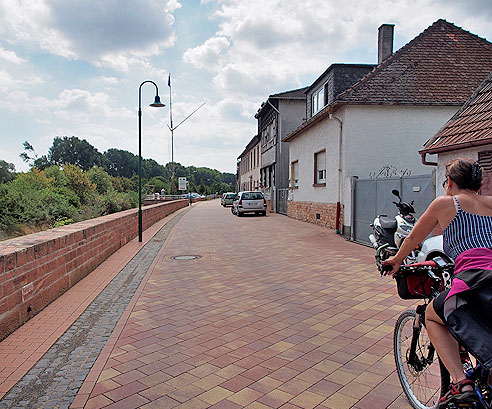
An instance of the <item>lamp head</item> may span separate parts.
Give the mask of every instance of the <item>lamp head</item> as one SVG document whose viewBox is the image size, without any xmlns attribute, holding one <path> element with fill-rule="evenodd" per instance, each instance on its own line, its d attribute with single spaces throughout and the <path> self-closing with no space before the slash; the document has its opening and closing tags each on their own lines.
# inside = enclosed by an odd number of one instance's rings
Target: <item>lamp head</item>
<svg viewBox="0 0 492 409">
<path fill-rule="evenodd" d="M 152 107 L 164 107 L 165 105 L 166 104 L 161 103 L 159 95 L 156 95 L 155 98 L 154 102 L 151 104 L 149 105 Z"/>
</svg>

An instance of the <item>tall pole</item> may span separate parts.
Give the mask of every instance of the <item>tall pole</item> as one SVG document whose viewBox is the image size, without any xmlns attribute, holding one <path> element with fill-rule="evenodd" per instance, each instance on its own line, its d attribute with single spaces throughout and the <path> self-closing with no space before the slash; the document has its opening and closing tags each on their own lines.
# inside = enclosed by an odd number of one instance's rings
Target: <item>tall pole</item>
<svg viewBox="0 0 492 409">
<path fill-rule="evenodd" d="M 139 146 L 138 169 L 138 202 L 139 206 L 138 213 L 138 237 L 139 237 L 138 241 L 142 243 L 143 237 L 143 229 L 142 224 L 143 226 L 142 213 L 142 205 L 141 182 L 141 159 L 142 155 L 141 146 L 142 145 L 141 140 L 141 119 L 142 115 L 141 104 L 141 88 L 144 83 L 142 83 L 139 88 L 139 106 L 138 115 L 139 137 Z"/>
<path fill-rule="evenodd" d="M 142 166 L 141 138 L 141 119 L 142 115 L 141 104 L 141 90 L 142 86 L 146 83 L 151 83 L 155 86 L 156 90 L 156 94 L 154 102 L 149 106 L 157 107 L 161 107 L 166 106 L 161 103 L 158 93 L 158 87 L 153 81 L 147 80 L 140 84 L 139 89 L 139 103 L 138 116 L 139 138 L 139 147 L 138 170 L 138 199 L 139 203 L 138 214 L 138 232 L 139 242 L 143 242 L 143 231 L 142 208 L 141 180 Z"/>
<path fill-rule="evenodd" d="M 171 150 L 172 162 L 171 183 L 171 194 L 174 195 L 174 176 L 175 170 L 174 161 L 173 136 L 174 129 L 173 125 L 172 112 L 172 98 L 171 81 L 170 74 L 169 72 L 168 81 L 169 90 L 170 112 L 170 119 L 171 141 Z"/>
</svg>

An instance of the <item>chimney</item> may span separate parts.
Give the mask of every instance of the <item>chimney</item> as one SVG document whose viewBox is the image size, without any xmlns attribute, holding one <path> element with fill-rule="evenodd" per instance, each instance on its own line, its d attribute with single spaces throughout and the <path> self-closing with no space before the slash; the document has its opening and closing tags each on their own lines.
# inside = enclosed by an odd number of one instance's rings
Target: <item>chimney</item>
<svg viewBox="0 0 492 409">
<path fill-rule="evenodd" d="M 394 24 L 382 24 L 378 30 L 378 65 L 393 53 L 393 44 L 394 28 Z"/>
</svg>

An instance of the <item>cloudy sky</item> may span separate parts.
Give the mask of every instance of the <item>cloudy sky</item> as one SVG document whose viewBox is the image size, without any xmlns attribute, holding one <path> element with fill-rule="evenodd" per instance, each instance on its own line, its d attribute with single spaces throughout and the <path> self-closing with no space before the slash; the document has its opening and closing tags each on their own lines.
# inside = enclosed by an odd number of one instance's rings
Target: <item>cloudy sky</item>
<svg viewBox="0 0 492 409">
<path fill-rule="evenodd" d="M 29 168 L 19 157 L 25 139 L 31 143 L 39 155 L 46 154 L 55 136 L 75 136 L 88 141 L 101 152 L 113 147 L 138 153 L 138 87 L 143 80 L 152 80 L 157 83 L 165 108 L 143 108 L 142 155 L 164 164 L 171 160 L 168 74 L 171 72 L 174 126 L 204 102 L 203 107 L 174 132 L 174 159 L 185 165 L 206 166 L 226 172 L 234 172 L 236 158 L 256 132 L 255 112 L 268 95 L 309 85 L 332 63 L 375 63 L 377 59 L 377 28 L 384 23 L 395 23 L 395 50 L 401 47 L 438 19 L 443 18 L 479 36 L 492 40 L 492 0 L 343 0 L 211 0 L 0 0 L 0 158 L 15 165 L 18 172 Z M 152 103 L 155 90 L 150 83 L 142 87 L 142 106 Z"/>
</svg>

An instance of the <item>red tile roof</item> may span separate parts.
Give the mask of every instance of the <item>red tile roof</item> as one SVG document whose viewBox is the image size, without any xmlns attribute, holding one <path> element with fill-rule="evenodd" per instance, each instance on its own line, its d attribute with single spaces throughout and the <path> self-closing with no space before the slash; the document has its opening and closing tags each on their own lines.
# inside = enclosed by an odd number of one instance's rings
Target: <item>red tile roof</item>
<svg viewBox="0 0 492 409">
<path fill-rule="evenodd" d="M 441 130 L 432 137 L 424 146 L 424 149 L 419 153 L 434 153 L 458 149 L 471 146 L 488 144 L 492 144 L 492 71 L 467 102 L 444 126 Z"/>
<path fill-rule="evenodd" d="M 492 70 L 492 43 L 444 20 L 440 19 L 403 47 L 385 60 L 371 72 L 350 88 L 336 98 L 336 102 L 341 103 L 395 104 L 460 105 L 466 102 L 475 89 Z"/>
</svg>

